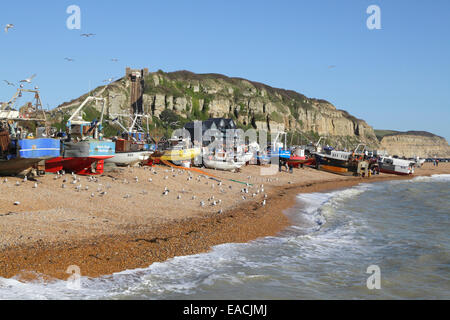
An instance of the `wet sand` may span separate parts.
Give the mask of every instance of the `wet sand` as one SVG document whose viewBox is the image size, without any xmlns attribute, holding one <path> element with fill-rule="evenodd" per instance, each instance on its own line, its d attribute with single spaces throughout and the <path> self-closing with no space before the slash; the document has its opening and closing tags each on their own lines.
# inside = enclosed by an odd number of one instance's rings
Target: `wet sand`
<svg viewBox="0 0 450 320">
<path fill-rule="evenodd" d="M 285 172 L 267 176 L 261 174 L 260 167 L 250 166 L 243 168 L 239 174 L 210 170 L 203 171 L 216 176 L 216 180 L 198 173 L 168 168 L 163 165 L 152 168 L 127 168 L 110 171 L 92 181 L 85 177 L 81 177 L 64 176 L 47 175 L 34 181 L 23 181 L 17 178 L 0 179 L 0 277 L 30 280 L 37 278 L 52 279 L 68 279 L 67 268 L 73 265 L 79 266 L 83 276 L 96 277 L 129 269 L 144 268 L 155 262 L 161 262 L 176 256 L 194 254 L 208 251 L 212 246 L 224 243 L 248 242 L 260 237 L 275 235 L 291 223 L 282 211 L 294 205 L 296 195 L 303 192 L 317 192 L 348 187 L 361 183 L 410 178 L 383 174 L 366 179 L 339 176 L 310 168 L 295 169 L 293 175 Z M 438 168 L 428 163 L 412 177 L 440 174 L 450 174 L 450 163 L 441 163 Z M 227 180 L 232 179 L 250 183 L 248 194 L 241 191 L 248 186 Z M 169 191 L 167 195 L 163 195 L 166 186 Z M 266 206 L 262 202 L 267 194 Z"/>
</svg>

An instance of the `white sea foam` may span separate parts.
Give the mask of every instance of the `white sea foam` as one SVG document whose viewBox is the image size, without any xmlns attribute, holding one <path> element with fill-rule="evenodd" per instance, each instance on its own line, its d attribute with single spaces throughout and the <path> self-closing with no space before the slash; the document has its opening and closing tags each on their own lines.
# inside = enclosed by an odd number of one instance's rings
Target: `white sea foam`
<svg viewBox="0 0 450 320">
<path fill-rule="evenodd" d="M 416 243 L 394 241 L 396 246 L 392 245 L 392 239 L 385 243 L 379 243 L 384 238 L 373 238 L 376 233 L 364 232 L 385 222 L 376 214 L 370 215 L 365 212 L 353 210 L 358 207 L 352 200 L 361 196 L 367 198 L 363 192 L 386 192 L 386 185 L 392 182 L 385 182 L 378 184 L 363 184 L 351 188 L 325 193 L 300 194 L 298 198 L 302 205 L 290 213 L 295 225 L 279 236 L 261 239 L 245 244 L 225 244 L 217 246 L 207 253 L 175 258 L 162 263 L 156 263 L 147 268 L 125 271 L 109 276 L 92 279 L 82 277 L 81 290 L 70 290 L 65 281 L 23 283 L 15 279 L 0 279 L 0 299 L 118 299 L 141 298 L 151 299 L 180 298 L 268 298 L 328 298 L 348 292 L 347 298 L 353 298 L 352 294 L 365 294 L 360 291 L 352 291 L 347 284 L 355 281 L 364 283 L 365 272 L 364 268 L 374 262 L 377 250 L 405 250 L 405 248 L 415 248 Z M 416 181 L 449 181 L 450 175 L 439 175 Z M 389 211 L 382 216 L 395 223 L 395 216 L 390 216 Z M 391 251 L 382 251 L 377 259 L 382 259 Z M 393 258 L 400 259 L 405 258 L 393 251 Z M 396 234 L 388 233 L 385 239 Z M 394 183 L 409 183 L 408 180 Z M 338 294 L 333 288 L 341 290 Z"/>
</svg>

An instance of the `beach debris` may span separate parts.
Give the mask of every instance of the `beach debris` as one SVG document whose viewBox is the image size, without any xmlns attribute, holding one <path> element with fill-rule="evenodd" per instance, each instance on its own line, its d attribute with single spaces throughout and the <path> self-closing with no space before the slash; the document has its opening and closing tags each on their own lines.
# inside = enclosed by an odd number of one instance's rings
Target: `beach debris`
<svg viewBox="0 0 450 320">
<path fill-rule="evenodd" d="M 168 178 L 168 176 L 166 176 L 165 175 L 164 180 L 167 180 Z"/>
</svg>

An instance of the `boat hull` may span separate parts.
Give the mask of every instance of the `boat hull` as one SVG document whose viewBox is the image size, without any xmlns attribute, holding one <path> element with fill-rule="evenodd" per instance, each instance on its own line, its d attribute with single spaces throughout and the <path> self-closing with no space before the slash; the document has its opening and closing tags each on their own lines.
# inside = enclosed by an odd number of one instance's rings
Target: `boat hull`
<svg viewBox="0 0 450 320">
<path fill-rule="evenodd" d="M 234 171 L 240 168 L 245 165 L 245 162 L 237 162 L 213 160 L 204 159 L 203 162 L 204 166 L 207 168 L 226 171 Z"/>
<path fill-rule="evenodd" d="M 394 170 L 382 168 L 380 168 L 380 172 L 382 173 L 391 174 L 402 176 L 407 176 L 412 174 L 411 172 L 407 173 L 409 172 L 402 172 Z"/>
<path fill-rule="evenodd" d="M 0 175 L 5 176 L 13 176 L 17 175 L 39 163 L 41 161 L 46 159 L 27 159 L 17 158 L 19 159 L 4 160 L 0 160 Z"/>
<path fill-rule="evenodd" d="M 139 151 L 135 152 L 116 152 L 114 156 L 114 157 L 105 160 L 105 164 L 109 163 L 114 164 L 118 166 L 123 166 L 134 165 L 140 162 L 145 161 L 149 159 L 152 153 L 151 151 Z"/>
<path fill-rule="evenodd" d="M 292 158 L 287 161 L 288 165 L 291 165 L 295 167 L 298 167 L 302 165 L 312 165 L 315 163 L 315 159 L 313 158 L 309 158 L 307 159 L 304 157 L 300 158 Z"/>
<path fill-rule="evenodd" d="M 349 176 L 353 176 L 358 174 L 358 161 L 349 161 L 339 160 L 322 156 L 316 154 L 315 156 L 316 168 L 319 170 L 328 172 L 341 175 Z"/>
<path fill-rule="evenodd" d="M 103 173 L 104 169 L 104 160 L 114 157 L 115 153 L 115 143 L 106 141 L 84 141 L 76 143 L 70 143 L 64 142 L 63 145 L 63 156 L 62 156 L 46 161 L 46 172 L 52 172 L 54 173 L 63 170 L 67 172 L 72 172 L 81 175 L 99 175 Z"/>
<path fill-rule="evenodd" d="M 173 150 L 166 150 L 160 158 L 161 160 L 170 161 L 181 161 L 192 160 L 201 154 L 201 149 L 199 148 L 189 148 L 191 149 Z"/>
<path fill-rule="evenodd" d="M 17 175 L 39 163 L 41 161 L 56 157 L 60 155 L 60 147 L 59 140 L 51 139 L 26 139 L 24 140 L 13 141 L 13 145 L 17 145 L 18 151 L 18 156 L 14 155 L 9 155 L 7 160 L 0 160 L 0 175 Z"/>
</svg>

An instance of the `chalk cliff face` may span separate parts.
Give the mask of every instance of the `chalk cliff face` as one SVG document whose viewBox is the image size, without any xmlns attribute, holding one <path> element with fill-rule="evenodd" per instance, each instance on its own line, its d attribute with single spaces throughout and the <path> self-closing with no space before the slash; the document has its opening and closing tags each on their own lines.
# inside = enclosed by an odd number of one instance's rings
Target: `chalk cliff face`
<svg viewBox="0 0 450 320">
<path fill-rule="evenodd" d="M 379 143 L 373 129 L 365 121 L 355 118 L 345 111 L 336 109 L 332 104 L 326 101 L 307 97 L 297 92 L 280 89 L 276 89 L 266 85 L 238 78 L 231 78 L 217 74 L 196 74 L 186 71 L 167 73 L 160 71 L 146 75 L 143 102 L 144 113 L 158 118 L 163 110 L 168 109 L 186 119 L 205 119 L 211 117 L 222 117 L 233 118 L 244 128 L 252 127 L 259 130 L 300 132 L 313 141 L 320 136 L 327 136 L 330 142 L 342 147 L 354 146 L 359 142 L 364 142 L 373 147 L 377 147 Z M 100 87 L 94 90 L 93 94 L 105 97 L 107 101 L 107 111 L 108 115 L 122 114 L 130 110 L 129 94 L 130 82 L 127 78 L 123 78 L 105 87 Z M 65 103 L 56 109 L 60 114 L 64 111 L 68 112 L 78 106 L 85 97 L 85 95 L 69 103 Z"/>
<path fill-rule="evenodd" d="M 397 155 L 401 157 L 406 157 L 408 158 L 418 156 L 424 158 L 432 158 L 436 157 L 443 158 L 450 158 L 450 147 L 444 138 L 425 132 L 408 132 L 406 133 L 396 133 L 391 135 L 387 135 L 382 138 L 380 148 L 387 151 L 391 155 Z"/>
</svg>

